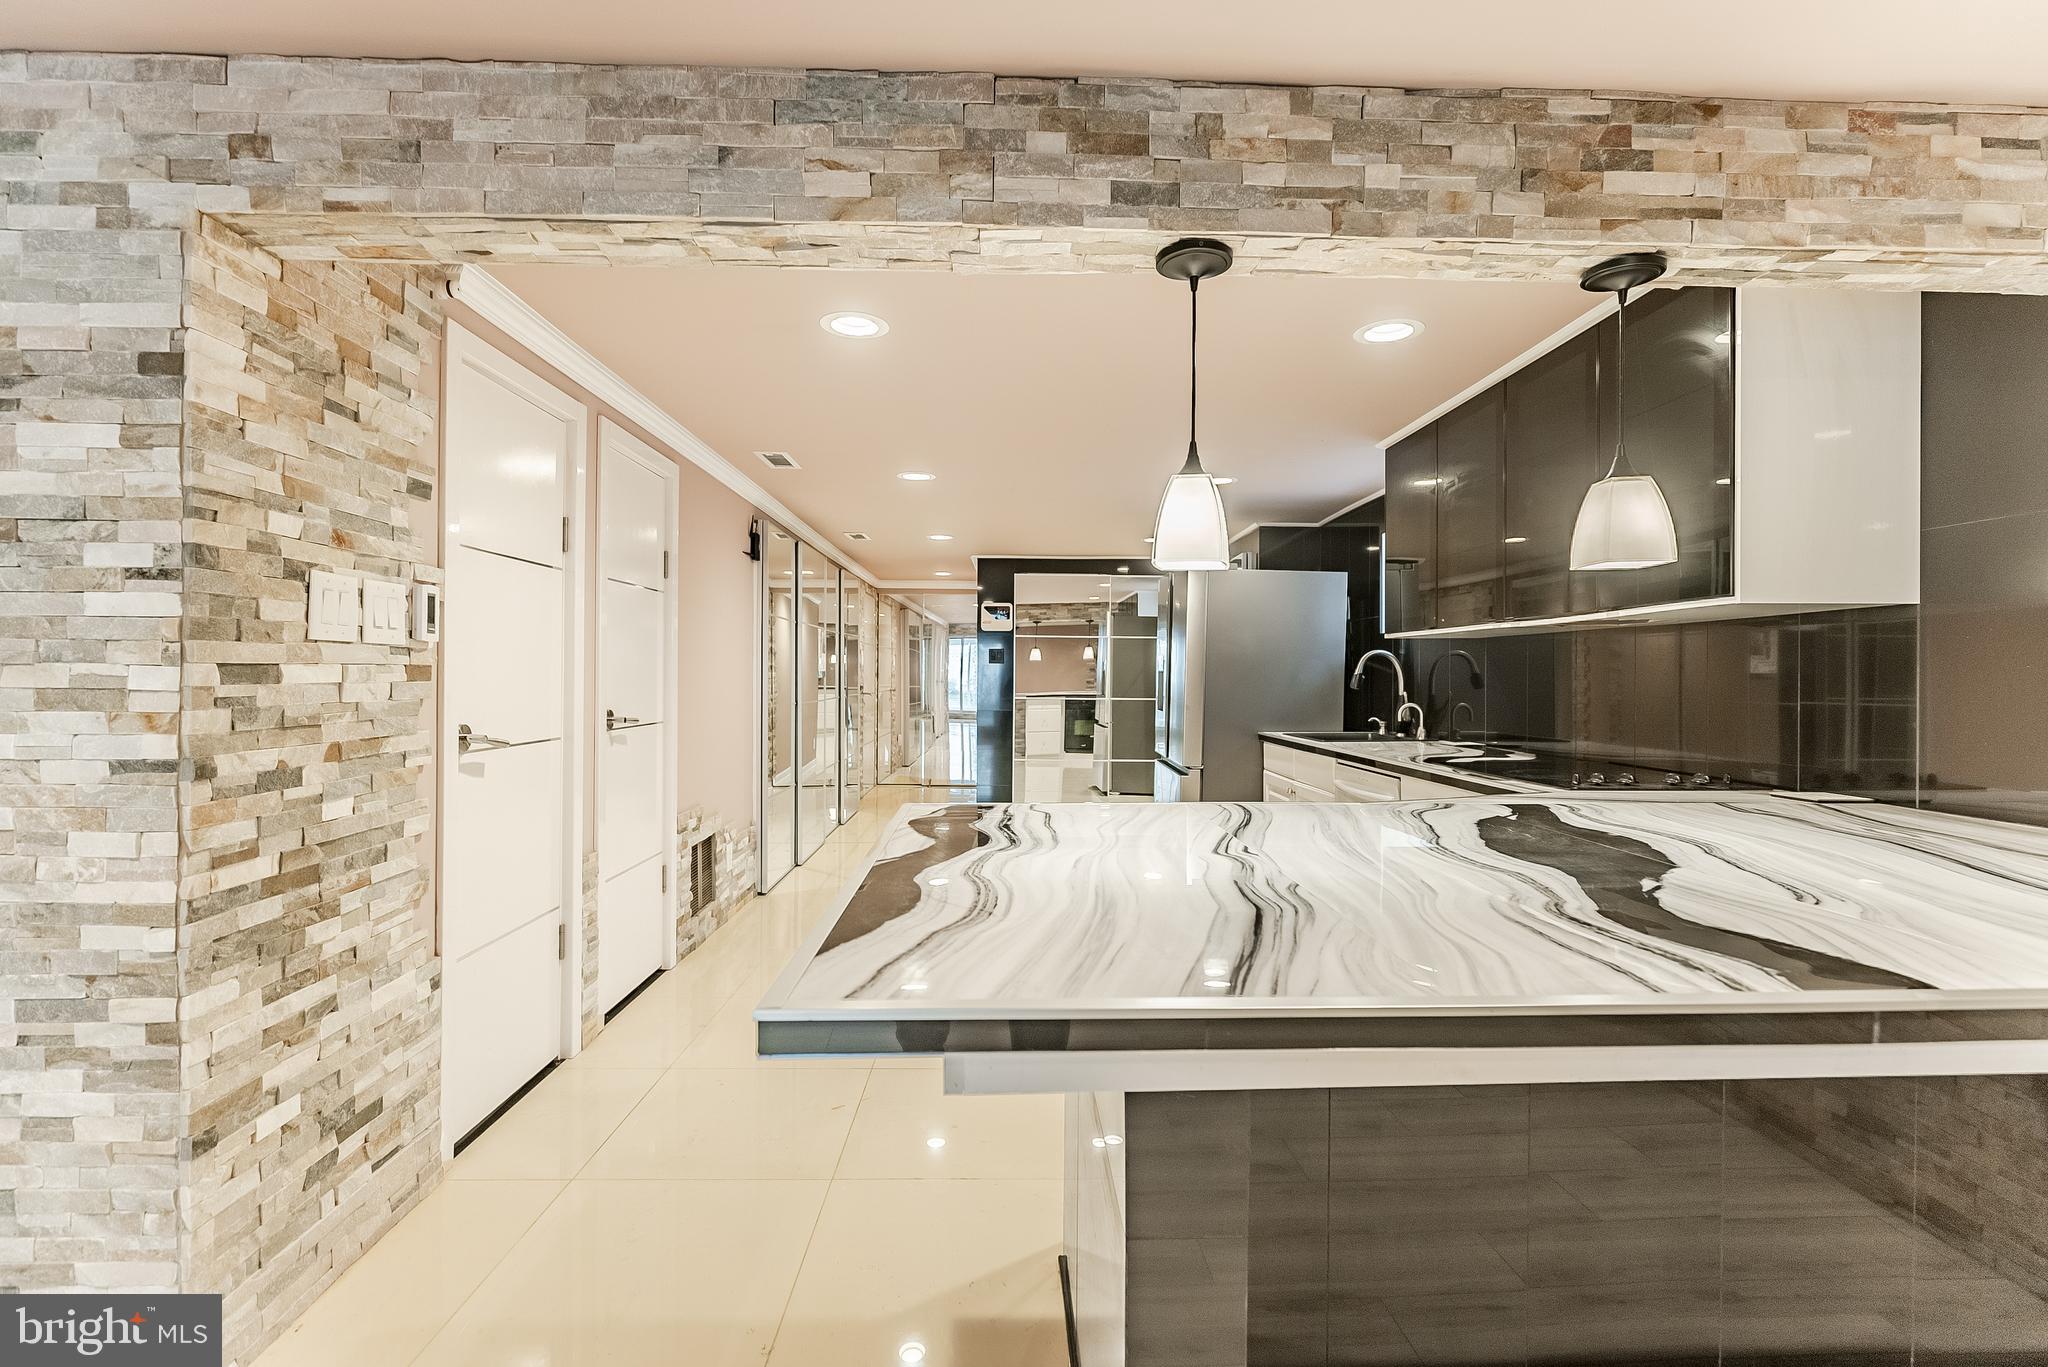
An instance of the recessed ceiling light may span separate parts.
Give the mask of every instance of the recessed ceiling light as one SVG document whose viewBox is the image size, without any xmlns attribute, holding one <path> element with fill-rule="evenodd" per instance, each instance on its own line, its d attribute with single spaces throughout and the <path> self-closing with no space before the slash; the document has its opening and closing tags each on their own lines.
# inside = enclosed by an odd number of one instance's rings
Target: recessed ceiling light
<svg viewBox="0 0 2048 1367">
<path fill-rule="evenodd" d="M 835 312 L 824 316 L 820 321 L 822 328 L 837 336 L 852 339 L 868 339 L 881 336 L 889 330 L 887 323 L 878 317 L 860 312 Z"/>
<path fill-rule="evenodd" d="M 938 577 L 952 577 L 953 572 L 945 570 L 937 570 L 933 573 Z"/>
<path fill-rule="evenodd" d="M 939 542 L 951 541 L 955 538 L 950 534 L 936 533 L 938 534 L 929 534 L 927 539 Z"/>
<path fill-rule="evenodd" d="M 944 1148 L 947 1142 L 945 1138 L 940 1136 L 931 1136 L 926 1142 L 928 1148 L 935 1150 Z"/>
<path fill-rule="evenodd" d="M 1354 340 L 1368 344 L 1384 344 L 1406 340 L 1423 332 L 1423 324 L 1413 319 L 1384 319 L 1362 327 L 1354 333 Z"/>
<path fill-rule="evenodd" d="M 899 1349 L 899 1360 L 905 1364 L 917 1364 L 922 1362 L 926 1355 L 926 1347 L 921 1341 L 912 1340 L 904 1343 Z"/>
<path fill-rule="evenodd" d="M 1232 484 L 1236 482 L 1234 477 L 1220 476 L 1216 476 L 1213 481 L 1219 486 Z"/>
<path fill-rule="evenodd" d="M 901 480 L 912 482 L 928 482 L 936 479 L 935 475 L 927 472 L 919 471 L 904 471 L 898 473 L 897 477 Z"/>
</svg>

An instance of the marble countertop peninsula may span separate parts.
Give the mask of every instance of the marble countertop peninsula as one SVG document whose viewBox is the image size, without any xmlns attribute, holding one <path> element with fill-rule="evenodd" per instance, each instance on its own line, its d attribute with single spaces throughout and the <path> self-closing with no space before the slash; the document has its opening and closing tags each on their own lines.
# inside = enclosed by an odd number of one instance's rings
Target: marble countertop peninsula
<svg viewBox="0 0 2048 1367">
<path fill-rule="evenodd" d="M 900 813 L 842 902 L 771 990 L 760 1019 L 856 1018 L 875 1010 L 996 1019 L 1136 1011 L 1321 1010 L 1756 1010 L 1952 1004 L 1969 996 L 2004 1005 L 2048 1005 L 2048 831 L 1870 803 L 1819 803 L 1748 794 L 1707 797 L 1479 797 L 1449 801 L 1347 804 L 1014 804 L 911 807 Z"/>
</svg>

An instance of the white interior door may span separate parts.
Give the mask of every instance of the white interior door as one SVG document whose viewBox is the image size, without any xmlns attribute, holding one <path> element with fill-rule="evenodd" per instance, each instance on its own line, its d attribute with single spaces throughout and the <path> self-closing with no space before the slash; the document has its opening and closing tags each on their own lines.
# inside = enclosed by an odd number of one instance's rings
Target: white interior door
<svg viewBox="0 0 2048 1367">
<path fill-rule="evenodd" d="M 665 964 L 673 963 L 674 927 L 672 870 L 675 824 L 672 771 L 676 746 L 668 719 L 674 693 L 671 671 L 676 645 L 669 568 L 676 493 L 673 467 L 663 457 L 607 421 L 600 437 L 597 553 L 599 566 L 598 713 L 598 981 L 601 1006 L 608 1011 Z"/>
<path fill-rule="evenodd" d="M 568 732 L 571 598 L 567 529 L 572 487 L 581 466 L 586 416 L 582 405 L 461 329 L 449 328 L 443 496 L 446 597 L 442 650 L 442 950 L 444 965 L 443 1122 L 446 1143 L 465 1135 L 560 1055 L 564 1018 L 569 809 L 573 762 Z"/>
</svg>

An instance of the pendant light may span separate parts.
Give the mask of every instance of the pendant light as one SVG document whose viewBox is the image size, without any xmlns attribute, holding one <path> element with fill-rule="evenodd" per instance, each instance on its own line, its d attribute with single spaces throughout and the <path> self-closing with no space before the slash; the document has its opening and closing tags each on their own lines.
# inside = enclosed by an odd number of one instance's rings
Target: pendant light
<svg viewBox="0 0 2048 1367">
<path fill-rule="evenodd" d="M 1581 278 L 1582 289 L 1618 294 L 1615 378 L 1617 435 L 1615 455 L 1607 474 L 1590 487 L 1579 510 L 1570 547 L 1569 567 L 1575 571 L 1640 569 L 1672 563 L 1677 559 L 1676 533 L 1670 509 L 1654 477 L 1636 471 L 1625 450 L 1625 314 L 1629 291 L 1663 276 L 1667 263 L 1662 253 L 1648 252 L 1616 256 L 1586 269 Z"/>
<path fill-rule="evenodd" d="M 1196 441 L 1198 290 L 1202 279 L 1223 274 L 1232 265 L 1232 252 L 1225 243 L 1208 239 L 1182 239 L 1161 250 L 1155 261 L 1158 272 L 1170 279 L 1186 281 L 1190 289 L 1190 434 L 1186 463 L 1166 484 L 1157 513 L 1152 561 L 1161 570 L 1222 570 L 1228 568 L 1228 535 L 1218 482 L 1201 467 Z"/>
<path fill-rule="evenodd" d="M 1038 662 L 1042 661 L 1042 652 L 1039 647 L 1034 646 L 1030 649 L 1028 658 L 1029 662 Z"/>
<path fill-rule="evenodd" d="M 1085 661 L 1092 661 L 1096 658 L 1094 645 L 1090 644 L 1083 647 L 1082 658 Z"/>
</svg>

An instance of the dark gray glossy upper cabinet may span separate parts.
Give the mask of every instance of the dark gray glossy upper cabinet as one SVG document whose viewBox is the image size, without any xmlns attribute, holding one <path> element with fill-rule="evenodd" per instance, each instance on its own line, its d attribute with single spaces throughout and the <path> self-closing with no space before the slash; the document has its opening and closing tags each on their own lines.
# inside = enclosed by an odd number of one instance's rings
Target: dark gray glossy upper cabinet
<svg viewBox="0 0 2048 1367">
<path fill-rule="evenodd" d="M 1572 611 L 1569 544 L 1577 513 L 1588 488 L 1605 466 L 1597 468 L 1599 435 L 1595 397 L 1599 363 L 1598 338 L 1586 330 L 1505 380 L 1505 426 L 1502 489 L 1502 550 L 1506 614 L 1513 619 L 1563 616 Z"/>
<path fill-rule="evenodd" d="M 1438 465 L 1437 428 L 1432 424 L 1394 444 L 1387 451 L 1386 529 L 1382 560 L 1385 630 L 1391 632 L 1426 630 L 1436 625 Z"/>
<path fill-rule="evenodd" d="M 1605 372 L 1601 388 L 1601 471 L 1612 455 L 1618 434 L 1625 430 L 1629 458 L 1640 472 L 1654 476 L 1671 510 L 1680 554 L 1676 564 L 1639 570 L 1589 572 L 1575 575 L 1574 611 L 1600 610 L 1723 596 L 1733 592 L 1731 549 L 1735 434 L 1733 364 L 1734 290 L 1697 287 L 1650 291 L 1630 303 L 1626 333 L 1628 350 L 1621 385 L 1626 406 L 1626 428 L 1616 426 L 1615 321 L 1605 319 L 1599 327 Z"/>
<path fill-rule="evenodd" d="M 1465 626 L 1499 620 L 1503 614 L 1501 579 L 1503 551 L 1501 493 L 1503 392 L 1499 384 L 1464 402 L 1437 422 L 1437 530 L 1436 619 L 1440 627 Z"/>
</svg>

